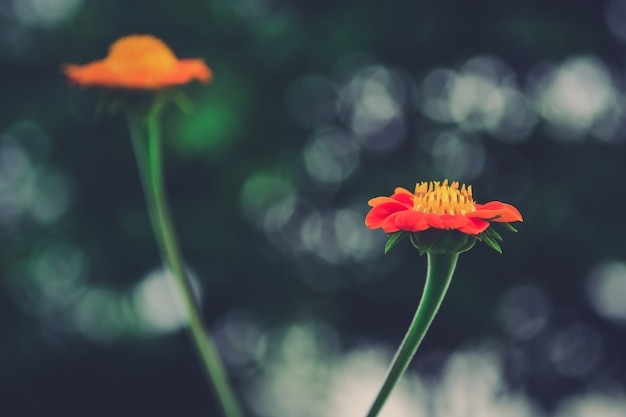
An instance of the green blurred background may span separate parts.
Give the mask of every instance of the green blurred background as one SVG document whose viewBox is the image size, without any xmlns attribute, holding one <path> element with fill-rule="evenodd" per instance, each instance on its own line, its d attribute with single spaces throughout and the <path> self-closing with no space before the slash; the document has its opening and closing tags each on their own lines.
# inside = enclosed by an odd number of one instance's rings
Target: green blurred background
<svg viewBox="0 0 626 417">
<path fill-rule="evenodd" d="M 164 116 L 167 185 L 183 251 L 203 302 L 203 311 L 250 417 L 356 417 L 364 414 L 408 325 L 420 297 L 427 262 L 406 241 L 384 256 L 385 233 L 365 229 L 366 200 L 424 180 L 450 179 L 473 184 L 476 201 L 500 200 L 516 205 L 525 217 L 518 234 L 504 233 L 502 256 L 481 245 L 462 255 L 450 291 L 414 362 L 383 415 L 389 417 L 533 416 L 626 417 L 626 253 L 623 220 L 626 197 L 625 98 L 626 0 L 392 1 L 179 0 L 175 1 L 0 0 L 0 416 L 217 416 L 217 409 L 177 310 L 153 240 L 124 118 L 98 111 L 104 92 L 69 87 L 58 68 L 64 63 L 83 63 L 103 57 L 113 40 L 132 33 L 149 33 L 164 39 L 180 57 L 202 57 L 216 75 L 212 85 L 188 85 L 184 90 L 196 107 L 187 115 L 173 108 Z"/>
</svg>

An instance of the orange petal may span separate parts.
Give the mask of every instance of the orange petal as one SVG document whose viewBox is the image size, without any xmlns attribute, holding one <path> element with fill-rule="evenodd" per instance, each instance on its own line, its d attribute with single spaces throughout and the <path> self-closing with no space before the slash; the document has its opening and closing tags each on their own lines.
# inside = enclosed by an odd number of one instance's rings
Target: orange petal
<svg viewBox="0 0 626 417">
<path fill-rule="evenodd" d="M 390 202 L 384 203 L 376 206 L 372 208 L 366 216 L 365 223 L 368 228 L 375 229 L 381 227 L 388 217 L 392 214 L 401 211 L 407 210 L 407 207 L 393 200 Z"/>
<path fill-rule="evenodd" d="M 212 77 L 212 72 L 201 59 L 185 59 L 179 60 L 167 45 L 161 40 L 150 35 L 131 35 L 118 40 L 109 48 L 109 53 L 105 59 L 94 61 L 85 65 L 65 65 L 62 69 L 72 83 L 84 86 L 95 86 L 113 88 L 121 88 L 153 90 L 171 86 L 186 84 L 196 79 L 202 82 L 209 82 Z"/>
<path fill-rule="evenodd" d="M 406 189 L 402 187 L 396 187 L 394 190 L 394 195 L 400 194 L 404 194 L 409 196 L 413 196 L 413 193 Z"/>
<path fill-rule="evenodd" d="M 369 200 L 368 201 L 368 205 L 372 206 L 370 207 L 375 207 L 380 205 L 383 204 L 389 203 L 398 204 L 397 200 L 392 199 L 391 197 L 382 196 L 380 197 L 376 197 Z"/>
<path fill-rule="evenodd" d="M 414 195 L 407 190 L 403 188 L 399 187 L 397 187 L 394 193 L 391 197 L 391 198 L 404 204 L 408 206 L 406 207 L 412 208 L 413 206 L 413 199 Z"/>
<path fill-rule="evenodd" d="M 408 208 L 413 208 L 413 194 L 407 190 L 401 187 L 397 187 L 394 192 L 390 197 L 384 196 L 373 198 L 368 201 L 368 205 L 374 207 L 384 203 L 393 202 L 399 202 L 403 204 Z"/>
<path fill-rule="evenodd" d="M 490 223 L 487 221 L 477 218 L 469 218 L 468 223 L 464 226 L 456 230 L 463 233 L 475 235 L 481 233 L 489 227 Z"/>
<path fill-rule="evenodd" d="M 201 59 L 186 59 L 178 61 L 175 70 L 168 74 L 164 74 L 160 81 L 161 85 L 179 85 L 188 83 L 195 79 L 204 83 L 211 81 L 212 77 L 212 72 Z"/>
<path fill-rule="evenodd" d="M 459 215 L 445 214 L 441 215 L 433 214 L 427 214 L 426 219 L 429 225 L 435 228 L 442 229 L 458 229 L 466 225 L 470 220 L 464 215 Z"/>
<path fill-rule="evenodd" d="M 475 204 L 476 211 L 465 214 L 471 218 L 478 218 L 496 222 L 508 222 L 523 221 L 522 217 L 519 211 L 512 205 L 495 201 L 484 204 Z"/>
<path fill-rule="evenodd" d="M 103 61 L 95 61 L 85 65 L 76 65 L 70 64 L 62 66 L 62 70 L 66 75 L 71 83 L 82 86 L 93 85 L 101 83 L 105 80 L 112 80 L 115 76 L 104 63 Z M 109 84 L 105 86 L 111 86 L 110 82 Z"/>
<path fill-rule="evenodd" d="M 405 204 L 405 203 L 391 197 L 382 196 L 380 197 L 373 198 L 368 201 L 368 205 L 375 207 L 379 205 L 387 203 L 391 203 L 395 204 L 402 203 L 405 207 L 406 208 L 412 208 L 412 203 L 410 204 Z"/>
<path fill-rule="evenodd" d="M 395 222 L 399 229 L 404 231 L 415 232 L 422 231 L 431 227 L 426 220 L 426 216 L 424 213 L 413 210 L 407 210 L 398 213 L 395 217 Z"/>
<path fill-rule="evenodd" d="M 383 222 L 381 226 L 384 232 L 389 233 L 393 233 L 398 231 L 401 230 L 396 221 L 397 216 L 403 212 L 395 212 L 388 216 Z"/>
</svg>

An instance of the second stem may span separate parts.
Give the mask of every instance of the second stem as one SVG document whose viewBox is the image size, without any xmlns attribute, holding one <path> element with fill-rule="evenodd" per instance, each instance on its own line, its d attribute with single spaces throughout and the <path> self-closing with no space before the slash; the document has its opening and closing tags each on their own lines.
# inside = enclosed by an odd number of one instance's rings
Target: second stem
<svg viewBox="0 0 626 417">
<path fill-rule="evenodd" d="M 164 102 L 157 100 L 153 105 L 147 117 L 140 121 L 147 124 L 147 143 L 143 141 L 142 129 L 137 125 L 138 121 L 130 119 L 134 147 L 139 167 L 150 216 L 158 244 L 166 265 L 173 275 L 176 286 L 183 302 L 190 332 L 204 368 L 217 396 L 220 406 L 225 417 L 242 417 L 242 412 L 227 378 L 225 370 L 219 358 L 218 352 L 210 335 L 207 330 L 195 298 L 192 286 L 186 271 L 179 248 L 168 205 L 165 191 L 162 164 L 162 148 L 159 119 Z"/>
</svg>

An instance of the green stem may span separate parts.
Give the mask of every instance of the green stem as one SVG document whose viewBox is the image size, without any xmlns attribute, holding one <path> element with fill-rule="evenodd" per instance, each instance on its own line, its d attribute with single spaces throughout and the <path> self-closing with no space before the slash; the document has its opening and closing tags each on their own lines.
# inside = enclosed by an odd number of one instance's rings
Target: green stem
<svg viewBox="0 0 626 417">
<path fill-rule="evenodd" d="M 366 417 L 376 417 L 379 413 L 392 391 L 395 385 L 403 374 L 418 348 L 439 308 L 449 286 L 460 253 L 448 254 L 436 254 L 428 253 L 428 268 L 424 291 L 416 313 L 407 333 L 394 358 L 385 381 Z"/>
<path fill-rule="evenodd" d="M 225 370 L 219 358 L 219 354 L 205 325 L 195 298 L 191 284 L 182 260 L 168 206 L 164 185 L 162 163 L 162 148 L 159 119 L 164 101 L 156 101 L 146 119 L 129 117 L 129 126 L 150 217 L 160 250 L 167 266 L 172 274 L 178 291 L 183 302 L 190 332 L 208 378 L 214 390 L 225 417 L 241 417 L 243 414 L 226 376 Z M 147 144 L 143 138 L 143 123 L 147 123 Z"/>
</svg>

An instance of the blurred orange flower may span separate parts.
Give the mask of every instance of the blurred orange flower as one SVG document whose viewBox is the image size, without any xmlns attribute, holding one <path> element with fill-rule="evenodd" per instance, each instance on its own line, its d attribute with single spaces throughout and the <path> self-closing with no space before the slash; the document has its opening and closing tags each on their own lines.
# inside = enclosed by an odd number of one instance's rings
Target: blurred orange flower
<svg viewBox="0 0 626 417">
<path fill-rule="evenodd" d="M 491 222 L 501 222 L 505 223 L 523 220 L 519 211 L 511 205 L 495 201 L 484 204 L 476 204 L 472 198 L 472 188 L 464 185 L 459 189 L 459 182 L 453 182 L 449 185 L 446 179 L 441 185 L 439 181 L 431 182 L 423 182 L 416 184 L 414 193 L 400 187 L 396 188 L 394 194 L 389 197 L 377 197 L 369 200 L 368 204 L 373 207 L 367 215 L 365 220 L 366 226 L 372 229 L 381 228 L 387 233 L 392 233 L 400 231 L 415 232 L 423 231 L 431 228 L 456 230 L 469 235 L 477 235 L 485 231 L 489 226 Z"/>
<path fill-rule="evenodd" d="M 209 67 L 200 59 L 178 59 L 169 47 L 162 40 L 150 35 L 132 35 L 121 38 L 113 43 L 106 58 L 83 65 L 68 64 L 63 67 L 63 71 L 72 83 L 82 86 L 92 86 L 112 88 L 155 90 L 170 86 L 185 84 L 195 79 L 206 83 L 212 79 L 212 73 Z"/>
</svg>

